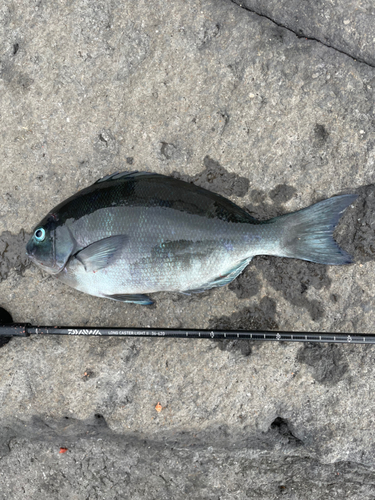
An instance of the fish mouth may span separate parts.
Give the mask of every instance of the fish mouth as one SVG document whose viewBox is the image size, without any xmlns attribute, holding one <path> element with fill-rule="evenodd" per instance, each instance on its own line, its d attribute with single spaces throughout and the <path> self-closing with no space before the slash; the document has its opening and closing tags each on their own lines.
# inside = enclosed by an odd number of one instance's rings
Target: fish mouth
<svg viewBox="0 0 375 500">
<path fill-rule="evenodd" d="M 35 256 L 31 253 L 29 253 L 26 249 L 26 253 L 25 251 L 27 257 L 34 262 L 36 262 L 35 260 Z"/>
<path fill-rule="evenodd" d="M 48 274 L 55 275 L 59 274 L 64 268 L 55 270 L 55 269 L 49 267 L 45 264 L 39 261 L 34 257 L 36 256 L 31 255 L 26 252 L 26 254 L 31 261 L 39 268 L 44 271 L 48 273 Z"/>
<path fill-rule="evenodd" d="M 44 264 L 40 262 L 36 259 L 35 255 L 26 251 L 26 254 L 29 259 L 37 266 L 43 269 L 44 267 L 45 269 L 45 264 Z"/>
<path fill-rule="evenodd" d="M 39 266 L 42 265 L 36 258 L 33 252 L 29 252 L 27 249 L 26 252 L 25 251 L 27 257 L 35 264 Z"/>
<path fill-rule="evenodd" d="M 26 250 L 26 254 L 29 259 L 36 265 L 39 267 L 42 267 L 42 264 L 39 262 L 37 260 L 34 255 L 29 253 Z"/>
</svg>

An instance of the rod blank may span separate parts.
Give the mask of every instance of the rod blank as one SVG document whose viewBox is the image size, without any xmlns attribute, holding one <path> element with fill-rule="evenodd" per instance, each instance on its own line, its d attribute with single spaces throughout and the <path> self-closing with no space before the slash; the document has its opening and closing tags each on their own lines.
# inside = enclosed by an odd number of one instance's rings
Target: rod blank
<svg viewBox="0 0 375 500">
<path fill-rule="evenodd" d="M 10 324 L 8 325 L 0 326 L 0 336 L 13 337 L 13 336 L 24 337 L 31 335 L 63 335 L 86 336 L 106 336 L 129 337 L 157 337 L 224 340 L 225 339 L 234 339 L 260 341 L 272 341 L 330 343 L 375 344 L 375 334 L 335 333 L 303 332 L 263 331 L 253 331 L 211 330 L 177 329 L 129 328 L 110 328 L 58 327 L 44 326 L 38 327 L 27 324 Z"/>
</svg>

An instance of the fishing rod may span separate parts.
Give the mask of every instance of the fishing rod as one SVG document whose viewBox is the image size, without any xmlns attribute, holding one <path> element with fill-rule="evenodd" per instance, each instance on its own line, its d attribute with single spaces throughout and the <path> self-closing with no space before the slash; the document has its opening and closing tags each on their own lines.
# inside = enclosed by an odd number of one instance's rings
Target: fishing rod
<svg viewBox="0 0 375 500">
<path fill-rule="evenodd" d="M 275 331 L 255 331 L 233 330 L 177 329 L 141 328 L 113 328 L 83 327 L 33 326 L 27 323 L 14 323 L 10 314 L 4 309 L 0 307 L 0 337 L 26 337 L 32 335 L 63 335 L 86 336 L 146 337 L 158 337 L 200 339 L 231 340 L 276 341 L 298 342 L 331 343 L 375 344 L 375 334 L 341 333 L 297 332 Z"/>
</svg>

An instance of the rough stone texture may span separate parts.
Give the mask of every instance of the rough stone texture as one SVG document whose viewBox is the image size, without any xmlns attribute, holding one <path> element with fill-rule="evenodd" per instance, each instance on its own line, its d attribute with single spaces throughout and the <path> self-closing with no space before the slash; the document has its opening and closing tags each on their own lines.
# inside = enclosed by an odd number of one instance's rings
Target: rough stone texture
<svg viewBox="0 0 375 500">
<path fill-rule="evenodd" d="M 2 175 L 0 190 L 0 304 L 12 313 L 14 320 L 37 324 L 209 328 L 255 328 L 374 333 L 374 193 L 375 127 L 374 104 L 375 69 L 346 55 L 347 45 L 334 48 L 296 35 L 276 24 L 279 7 L 273 4 L 275 23 L 226 0 L 89 2 L 7 0 L 0 5 L 0 152 Z M 307 346 L 292 344 L 145 339 L 29 337 L 11 340 L 0 348 L 0 499 L 163 499 L 330 498 L 373 499 L 375 476 L 374 392 L 375 354 L 372 346 Z M 43 274 L 24 260 L 24 243 L 33 226 L 57 203 L 104 175 L 131 168 L 175 175 L 226 195 L 258 218 L 269 218 L 304 207 L 335 194 L 355 192 L 360 196 L 345 214 L 336 232 L 338 241 L 355 256 L 356 264 L 344 267 L 328 267 L 300 261 L 259 256 L 232 285 L 197 295 L 157 294 L 152 308 L 118 303 L 84 295 Z M 315 5 L 328 13 L 340 44 L 351 25 L 342 22 L 341 12 L 358 12 L 357 4 L 340 1 L 335 9 L 327 0 Z M 365 60 L 374 27 L 366 17 L 360 44 L 354 35 L 350 40 Z M 304 17 L 305 3 L 294 7 L 293 16 Z"/>
<path fill-rule="evenodd" d="M 375 66 L 375 4 L 370 0 L 306 0 L 302 2 L 298 0 L 230 0 L 241 7 L 272 20 L 278 25 L 293 31 L 297 36 L 316 40 L 371 66 Z"/>
</svg>

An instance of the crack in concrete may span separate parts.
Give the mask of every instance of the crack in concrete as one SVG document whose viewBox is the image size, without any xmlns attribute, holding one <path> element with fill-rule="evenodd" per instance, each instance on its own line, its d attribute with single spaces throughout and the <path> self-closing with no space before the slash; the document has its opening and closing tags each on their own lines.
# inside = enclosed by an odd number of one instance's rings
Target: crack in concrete
<svg viewBox="0 0 375 500">
<path fill-rule="evenodd" d="M 231 3 L 242 9 L 266 19 L 270 21 L 279 27 L 287 30 L 292 33 L 299 38 L 304 38 L 304 39 L 317 42 L 328 48 L 332 49 L 350 58 L 355 61 L 366 65 L 372 68 L 375 68 L 375 65 L 374 65 L 363 59 L 354 56 L 334 46 L 328 44 L 317 38 L 311 37 L 304 34 L 302 32 L 298 33 L 291 28 L 283 24 L 276 21 L 270 17 L 266 15 L 253 10 L 246 6 L 240 3 L 238 3 L 234 0 L 230 0 Z"/>
</svg>

